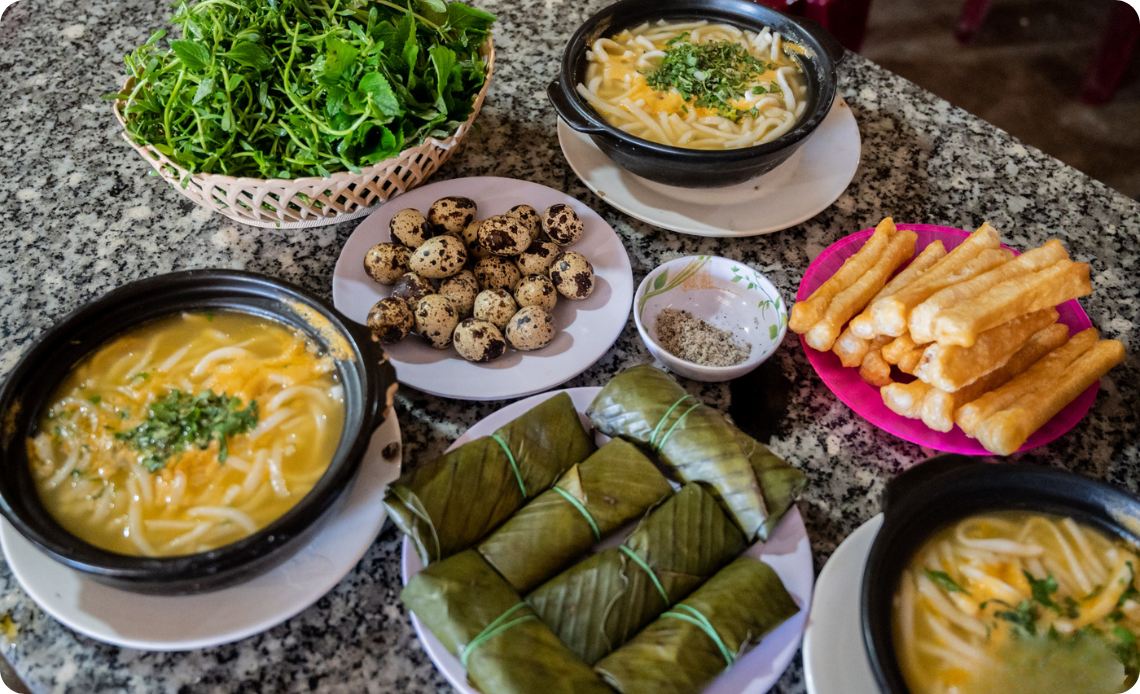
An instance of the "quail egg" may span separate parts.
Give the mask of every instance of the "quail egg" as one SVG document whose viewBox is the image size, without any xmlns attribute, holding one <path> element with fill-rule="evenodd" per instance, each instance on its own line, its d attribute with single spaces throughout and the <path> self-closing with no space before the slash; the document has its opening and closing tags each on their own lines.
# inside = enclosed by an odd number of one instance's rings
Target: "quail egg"
<svg viewBox="0 0 1140 694">
<path fill-rule="evenodd" d="M 453 236 L 444 235 L 435 237 L 425 242 L 413 252 L 408 263 L 410 270 L 424 277 L 434 279 L 449 277 L 459 272 L 467 261 L 467 251 L 461 240 Z"/>
<path fill-rule="evenodd" d="M 506 327 L 507 323 L 517 310 L 517 306 L 511 294 L 504 289 L 488 289 L 479 293 L 474 301 L 473 314 L 475 318 L 489 321 L 501 330 Z"/>
<path fill-rule="evenodd" d="M 434 287 L 430 281 L 413 272 L 408 272 L 397 281 L 391 297 L 403 299 L 408 305 L 409 309 L 413 310 L 422 298 L 428 295 L 436 293 Z"/>
<path fill-rule="evenodd" d="M 546 275 L 534 274 L 523 277 L 514 293 L 514 297 L 519 307 L 537 306 L 547 311 L 552 311 L 557 303 L 558 294 L 551 280 Z"/>
<path fill-rule="evenodd" d="M 584 229 L 584 224 L 571 207 L 562 203 L 550 206 L 546 209 L 543 216 L 543 224 L 547 234 L 553 242 L 563 246 L 571 244 L 580 238 Z"/>
<path fill-rule="evenodd" d="M 413 314 L 406 301 L 395 297 L 388 297 L 377 302 L 369 312 L 366 322 L 372 333 L 373 339 L 383 344 L 389 344 L 397 342 L 405 338 L 415 325 Z"/>
<path fill-rule="evenodd" d="M 523 204 L 514 206 L 508 211 L 507 215 L 518 219 L 527 230 L 530 235 L 532 241 L 537 240 L 542 230 L 541 216 L 534 208 L 528 205 Z"/>
<path fill-rule="evenodd" d="M 435 349 L 446 349 L 452 342 L 453 332 L 458 322 L 458 314 L 454 306 L 448 298 L 438 294 L 432 294 L 425 297 L 419 301 L 414 312 L 415 330 Z"/>
<path fill-rule="evenodd" d="M 477 212 L 477 207 L 475 202 L 469 198 L 460 196 L 448 196 L 435 201 L 428 210 L 427 221 L 447 234 L 458 235 L 474 220 Z"/>
<path fill-rule="evenodd" d="M 521 309 L 509 319 L 505 332 L 506 340 L 515 348 L 524 351 L 530 351 L 540 349 L 550 344 L 556 333 L 554 318 L 549 312 L 537 306 L 529 306 Z"/>
<path fill-rule="evenodd" d="M 549 276 L 556 289 L 564 296 L 570 299 L 577 300 L 585 299 L 592 293 L 595 282 L 595 274 L 591 264 L 582 254 L 572 251 L 562 251 L 553 261 L 550 267 Z"/>
<path fill-rule="evenodd" d="M 535 241 L 521 254 L 514 260 L 523 275 L 538 274 L 546 274 L 552 261 L 562 250 L 556 243 L 541 241 Z"/>
<path fill-rule="evenodd" d="M 514 263 L 509 260 L 495 256 L 490 256 L 477 262 L 472 270 L 481 290 L 505 288 L 510 291 L 514 290 L 521 279 L 521 273 Z"/>
<path fill-rule="evenodd" d="M 387 285 L 393 284 L 409 270 L 409 259 L 411 251 L 402 245 L 391 243 L 381 243 L 372 247 L 364 257 L 364 266 L 367 273 L 375 282 Z"/>
<path fill-rule="evenodd" d="M 443 281 L 440 286 L 439 293 L 452 301 L 458 312 L 460 318 L 469 317 L 472 313 L 475 298 L 479 292 L 479 286 L 472 271 L 464 270 L 454 276 Z"/>
<path fill-rule="evenodd" d="M 480 363 L 492 361 L 500 357 L 505 353 L 507 344 L 499 328 L 488 321 L 474 318 L 466 318 L 454 330 L 454 345 L 460 356 L 469 361 Z"/>
<path fill-rule="evenodd" d="M 417 248 L 434 235 L 432 227 L 421 212 L 412 208 L 405 208 L 396 213 L 390 221 L 389 228 L 392 239 L 401 243 L 413 249 Z"/>
<path fill-rule="evenodd" d="M 519 219 L 506 215 L 495 215 L 484 221 L 480 228 L 478 237 L 480 245 L 492 253 L 499 256 L 516 256 L 523 252 L 531 243 L 530 234 Z"/>
<path fill-rule="evenodd" d="M 471 265 L 480 260 L 492 254 L 480 245 L 478 234 L 484 220 L 475 220 L 465 227 L 461 237 L 467 247 L 468 253 L 468 264 Z"/>
</svg>

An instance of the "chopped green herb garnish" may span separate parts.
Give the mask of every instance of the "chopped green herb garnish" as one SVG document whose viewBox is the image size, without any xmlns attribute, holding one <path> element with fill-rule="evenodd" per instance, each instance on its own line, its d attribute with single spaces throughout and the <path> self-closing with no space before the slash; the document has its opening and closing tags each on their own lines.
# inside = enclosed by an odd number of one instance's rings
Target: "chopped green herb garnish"
<svg viewBox="0 0 1140 694">
<path fill-rule="evenodd" d="M 1037 602 L 1043 606 L 1061 613 L 1061 608 L 1050 596 L 1058 590 L 1058 584 L 1053 575 L 1049 574 L 1045 579 L 1037 580 L 1027 571 L 1022 571 L 1029 584 L 1033 598 Z"/>
<path fill-rule="evenodd" d="M 1014 609 L 1003 611 L 995 611 L 994 616 L 998 619 L 1008 622 L 1031 636 L 1037 635 L 1036 622 L 1038 618 L 1038 611 L 1032 600 L 1023 600 Z M 995 600 L 987 602 L 1001 602 Z"/>
<path fill-rule="evenodd" d="M 100 395 L 94 395 L 88 397 L 89 402 L 96 405 L 100 403 L 102 399 Z"/>
<path fill-rule="evenodd" d="M 925 573 L 930 580 L 947 592 L 959 592 L 967 595 L 971 594 L 968 591 L 952 579 L 946 572 L 927 569 Z"/>
<path fill-rule="evenodd" d="M 208 322 L 212 322 L 214 319 L 214 314 L 211 312 L 206 312 L 205 316 Z"/>
<path fill-rule="evenodd" d="M 77 469 L 73 469 L 70 474 L 72 475 L 70 476 L 78 477 L 82 475 L 81 471 Z"/>
<path fill-rule="evenodd" d="M 136 380 L 140 380 L 144 381 L 150 378 L 149 372 L 140 372 L 135 374 L 135 375 L 131 377 L 130 382 L 134 382 Z"/>
<path fill-rule="evenodd" d="M 1131 561 L 1125 563 L 1130 571 L 1130 578 L 1127 583 L 1127 587 L 1118 600 L 1117 606 L 1123 606 L 1129 600 L 1135 600 L 1140 597 L 1140 592 L 1136 589 L 1134 584 L 1135 578 L 1135 569 Z"/>
<path fill-rule="evenodd" d="M 687 101 L 693 100 L 694 106 L 715 109 L 721 116 L 736 121 L 755 111 L 738 109 L 732 104 L 744 96 L 749 84 L 769 69 L 767 64 L 755 58 L 740 44 L 727 41 L 711 41 L 704 43 L 695 43 L 689 40 L 689 34 L 685 33 L 669 41 L 664 56 L 655 69 L 646 75 L 649 88 L 664 91 L 674 90 Z"/>
<path fill-rule="evenodd" d="M 1115 654 L 1127 671 L 1134 672 L 1140 668 L 1140 647 L 1138 647 L 1137 638 L 1132 632 L 1122 627 L 1118 626 L 1113 629 L 1113 634 L 1117 640 L 1113 650 Z"/>
</svg>

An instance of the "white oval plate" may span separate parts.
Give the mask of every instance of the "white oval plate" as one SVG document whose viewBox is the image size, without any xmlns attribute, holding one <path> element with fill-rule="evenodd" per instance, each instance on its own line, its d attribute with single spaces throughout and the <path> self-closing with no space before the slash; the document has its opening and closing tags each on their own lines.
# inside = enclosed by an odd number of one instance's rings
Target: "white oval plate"
<svg viewBox="0 0 1140 694">
<path fill-rule="evenodd" d="M 393 204 L 386 204 L 363 221 L 350 236 L 338 260 L 333 277 L 334 306 L 351 319 L 363 324 L 372 305 L 391 294 L 392 288 L 372 281 L 363 268 L 363 257 L 377 243 L 390 241 L 389 221 L 399 209 L 414 208 L 426 213 L 432 203 L 443 196 L 460 195 L 476 200 L 481 218 L 504 213 L 517 204 L 528 204 L 540 212 L 557 202 L 570 205 L 585 224 L 584 235 L 569 248 L 584 255 L 594 266 L 597 284 L 590 297 L 579 302 L 560 298 L 553 314 L 559 331 L 550 346 L 527 353 L 511 349 L 501 359 L 485 364 L 472 363 L 460 358 L 453 348 L 435 350 L 414 335 L 385 348 L 395 367 L 399 382 L 433 395 L 468 400 L 498 400 L 534 394 L 556 386 L 580 374 L 602 356 L 616 340 L 629 317 L 634 289 L 630 260 L 617 234 L 599 215 L 583 203 L 559 191 L 532 182 L 498 177 L 474 177 L 439 182 L 402 194 Z"/>
<path fill-rule="evenodd" d="M 768 541 L 756 543 L 744 554 L 762 559 L 774 569 L 800 608 L 800 612 L 765 637 L 758 646 L 736 662 L 734 666 L 710 685 L 703 694 L 762 694 L 772 687 L 790 663 L 800 645 L 807 614 L 811 607 L 814 576 L 810 543 L 798 508 L 793 507 L 778 525 Z M 545 393 L 514 403 L 497 411 L 477 423 L 451 445 L 449 450 L 481 436 L 485 436 L 559 392 L 568 392 L 587 429 L 591 426 L 584 413 L 602 388 L 583 387 Z M 467 680 L 465 668 L 421 622 L 415 614 L 410 613 L 414 628 L 432 661 L 453 687 L 463 694 L 480 694 Z M 404 584 L 424 567 L 406 536 L 402 546 L 401 576 Z M 603 542 L 602 547 L 614 545 L 625 537 L 619 533 Z M 599 445 L 609 439 L 598 434 Z"/>
<path fill-rule="evenodd" d="M 856 529 L 836 550 L 821 571 L 804 638 L 803 655 L 806 684 L 809 694 L 880 694 L 866 655 L 861 626 L 861 591 L 864 568 L 874 540 L 883 522 L 883 514 L 878 514 Z"/>
<path fill-rule="evenodd" d="M 743 184 L 724 188 L 686 190 L 664 186 L 637 176 L 619 167 L 594 144 L 588 135 L 576 132 L 560 119 L 558 123 L 559 140 L 564 154 L 571 167 L 584 184 L 615 208 L 646 223 L 676 232 L 713 237 L 742 237 L 776 232 L 806 221 L 834 203 L 853 179 L 860 161 L 861 141 L 857 123 L 846 103 L 838 95 L 831 111 L 814 133 L 789 160 L 764 176 Z"/>
<path fill-rule="evenodd" d="M 377 536 L 388 513 L 382 502 L 384 488 L 400 474 L 401 460 L 386 461 L 380 451 L 393 442 L 403 448 L 397 417 L 391 416 L 374 432 L 360 469 L 344 503 L 324 523 L 310 543 L 278 567 L 246 583 L 213 592 L 189 596 L 165 596 L 143 595 L 108 587 L 47 557 L 5 521 L 0 522 L 0 540 L 7 563 L 23 589 L 42 609 L 64 625 L 91 638 L 117 646 L 150 651 L 187 651 L 230 643 L 264 631 L 296 615 L 327 593 L 356 565 Z"/>
</svg>

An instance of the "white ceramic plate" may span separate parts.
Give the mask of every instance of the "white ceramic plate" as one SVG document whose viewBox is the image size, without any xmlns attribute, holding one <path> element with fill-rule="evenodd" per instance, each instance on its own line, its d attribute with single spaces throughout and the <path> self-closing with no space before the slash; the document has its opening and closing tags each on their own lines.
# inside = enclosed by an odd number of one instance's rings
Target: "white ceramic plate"
<svg viewBox="0 0 1140 694">
<path fill-rule="evenodd" d="M 801 609 L 799 613 L 765 637 L 761 643 L 706 689 L 704 694 L 762 694 L 770 689 L 786 669 L 799 647 L 811 601 L 814 578 L 810 545 L 802 519 L 797 508 L 793 507 L 780 522 L 767 543 L 756 543 L 745 554 L 763 559 L 773 568 Z M 453 443 L 449 450 L 480 436 L 485 436 L 561 391 L 569 394 L 585 425 L 589 426 L 588 420 L 583 413 L 601 389 L 596 386 L 544 393 L 515 403 L 492 414 L 474 425 L 460 438 Z M 413 612 L 411 616 L 415 630 L 429 656 L 449 682 L 462 694 L 480 694 L 468 683 L 464 667 L 431 633 Z M 404 584 L 424 566 L 405 536 L 402 548 L 401 572 Z M 603 546 L 613 545 L 622 538 L 609 538 Z M 599 445 L 609 438 L 599 436 Z"/>
<path fill-rule="evenodd" d="M 867 521 L 840 544 L 820 573 L 804 638 L 803 656 L 806 684 L 809 694 L 880 694 L 867 658 L 862 635 L 860 601 L 864 568 L 874 540 L 883 522 L 883 515 L 879 514 Z"/>
<path fill-rule="evenodd" d="M 674 231 L 702 236 L 725 237 L 749 236 L 775 232 L 806 221 L 831 205 L 845 190 L 854 176 L 860 160 L 861 142 L 857 123 L 846 103 L 838 95 L 831 111 L 814 133 L 789 160 L 764 176 L 743 184 L 716 189 L 685 189 L 665 186 L 634 175 L 616 165 L 584 134 L 578 133 L 559 119 L 558 132 L 562 150 L 572 169 L 587 186 L 615 208 L 649 224 Z"/>
<path fill-rule="evenodd" d="M 403 449 L 397 417 L 391 415 L 374 433 L 357 476 L 345 502 L 329 517 L 308 545 L 275 569 L 246 583 L 210 593 L 177 597 L 142 595 L 108 587 L 51 559 L 19 534 L 7 521 L 0 521 L 0 540 L 7 563 L 21 586 L 40 607 L 63 624 L 93 639 L 122 647 L 152 651 L 186 651 L 230 643 L 264 631 L 296 615 L 328 592 L 354 567 L 377 536 L 387 515 L 382 499 L 384 488 L 400 474 L 401 460 L 386 461 L 380 451 L 393 442 Z"/>
<path fill-rule="evenodd" d="M 391 294 L 392 288 L 372 281 L 363 269 L 363 257 L 374 244 L 390 240 L 388 223 L 398 210 L 411 207 L 426 213 L 432 203 L 443 196 L 460 195 L 476 200 L 481 218 L 504 213 L 517 204 L 528 204 L 540 212 L 556 202 L 570 205 L 585 224 L 584 235 L 569 248 L 584 255 L 594 266 L 597 281 L 592 296 L 579 302 L 560 298 L 553 314 L 559 331 L 550 346 L 529 353 L 510 349 L 504 357 L 486 364 L 474 364 L 459 357 L 453 348 L 437 351 L 413 335 L 397 344 L 386 346 L 400 382 L 430 394 L 464 400 L 497 400 L 533 394 L 552 388 L 581 373 L 603 355 L 616 340 L 629 317 L 633 293 L 631 264 L 620 239 L 609 225 L 588 206 L 563 193 L 532 182 L 506 178 L 480 177 L 443 181 L 402 194 L 393 204 L 385 204 L 357 227 L 343 249 L 334 271 L 333 294 L 335 307 L 355 321 L 363 324 L 372 305 Z"/>
</svg>

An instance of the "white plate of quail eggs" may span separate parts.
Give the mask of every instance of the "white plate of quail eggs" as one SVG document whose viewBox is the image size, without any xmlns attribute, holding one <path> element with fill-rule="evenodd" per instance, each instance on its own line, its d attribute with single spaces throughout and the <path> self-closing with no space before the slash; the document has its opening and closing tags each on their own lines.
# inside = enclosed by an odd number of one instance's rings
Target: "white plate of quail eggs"
<svg viewBox="0 0 1140 694">
<path fill-rule="evenodd" d="M 401 383 L 434 395 L 467 400 L 497 400 L 524 396 L 552 389 L 579 374 L 601 357 L 618 337 L 630 314 L 634 287 L 629 257 L 614 230 L 591 208 L 562 192 L 531 182 L 494 176 L 447 180 L 410 191 L 390 201 L 360 223 L 345 244 L 334 271 L 333 296 L 336 308 L 353 320 L 368 326 L 385 348 Z"/>
</svg>

